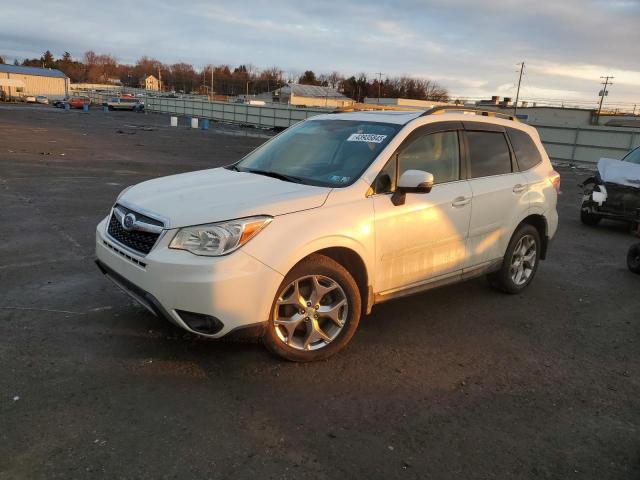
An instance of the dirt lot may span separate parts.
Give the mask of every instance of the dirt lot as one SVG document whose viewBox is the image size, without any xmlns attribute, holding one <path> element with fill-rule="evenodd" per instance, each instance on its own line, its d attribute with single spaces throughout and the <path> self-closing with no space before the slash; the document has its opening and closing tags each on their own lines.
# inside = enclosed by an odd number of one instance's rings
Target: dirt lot
<svg viewBox="0 0 640 480">
<path fill-rule="evenodd" d="M 259 344 L 206 341 L 183 332 L 147 313 L 103 278 L 93 263 L 94 228 L 123 188 L 146 178 L 224 165 L 264 141 L 264 136 L 248 136 L 239 129 L 211 130 L 169 129 L 166 116 L 127 113 L 67 112 L 46 107 L 0 106 L 0 218 L 3 226 L 0 257 L 0 479 L 41 478 L 368 478 L 497 478 L 640 479 L 640 277 L 627 272 L 623 258 L 633 239 L 622 226 L 607 222 L 595 229 L 582 226 L 578 219 L 579 190 L 576 185 L 586 172 L 564 168 L 559 233 L 532 286 L 523 294 L 509 297 L 490 290 L 482 279 L 377 306 L 363 322 L 349 347 L 327 362 L 299 365 L 273 359 Z"/>
</svg>

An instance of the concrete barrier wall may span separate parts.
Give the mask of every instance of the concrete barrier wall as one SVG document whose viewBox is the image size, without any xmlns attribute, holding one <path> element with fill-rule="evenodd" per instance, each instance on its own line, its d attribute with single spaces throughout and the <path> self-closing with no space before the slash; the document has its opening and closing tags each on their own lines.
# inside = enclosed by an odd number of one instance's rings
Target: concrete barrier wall
<svg viewBox="0 0 640 480">
<path fill-rule="evenodd" d="M 109 90 L 118 91 L 122 89 L 123 87 L 119 85 L 109 84 L 103 84 L 81 83 L 74 83 L 70 84 L 70 91 L 79 91 L 94 90 L 98 89 L 103 90 Z"/>
</svg>

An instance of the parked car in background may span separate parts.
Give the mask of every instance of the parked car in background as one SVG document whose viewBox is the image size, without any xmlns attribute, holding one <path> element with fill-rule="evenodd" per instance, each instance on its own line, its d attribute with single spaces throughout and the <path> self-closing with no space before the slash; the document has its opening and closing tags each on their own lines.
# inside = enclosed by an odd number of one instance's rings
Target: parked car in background
<svg viewBox="0 0 640 480">
<path fill-rule="evenodd" d="M 106 102 L 103 103 L 103 106 L 107 106 L 109 110 L 123 110 L 140 111 L 144 109 L 144 102 L 132 96 L 121 96 L 111 98 Z"/>
<path fill-rule="evenodd" d="M 37 96 L 36 99 L 36 103 L 48 105 L 49 104 L 49 100 L 48 97 L 44 96 Z"/>
<path fill-rule="evenodd" d="M 23 101 L 27 103 L 36 103 L 36 98 L 37 97 L 33 96 L 28 95 L 30 96 L 25 96 L 23 97 Z"/>
<path fill-rule="evenodd" d="M 596 174 L 585 180 L 582 185 L 584 189 L 581 210 L 581 220 L 585 225 L 595 226 L 604 218 L 632 223 L 638 221 L 638 212 L 640 212 L 640 146 L 631 151 L 620 160 L 601 158 L 597 166 L 598 170 Z"/>
<path fill-rule="evenodd" d="M 487 274 L 493 287 L 509 294 L 521 293 L 532 281 L 559 223 L 556 208 L 560 177 L 551 164 L 535 128 L 493 112 L 437 107 L 425 112 L 361 112 L 319 115 L 294 125 L 232 165 L 150 180 L 123 190 L 96 229 L 96 262 L 103 273 L 150 311 L 197 335 L 214 338 L 230 335 L 259 336 L 272 352 L 291 361 L 310 361 L 330 357 L 346 345 L 355 333 L 362 314 L 368 314 L 374 304 Z"/>
<path fill-rule="evenodd" d="M 75 109 L 81 109 L 86 105 L 90 106 L 89 105 L 91 104 L 91 100 L 87 97 L 81 96 L 74 96 L 69 99 L 67 103 L 69 104 L 70 108 Z"/>
<path fill-rule="evenodd" d="M 240 97 L 236 99 L 234 103 L 236 103 L 255 106 L 265 106 L 266 102 L 262 100 L 258 100 L 249 98 L 246 98 Z"/>
<path fill-rule="evenodd" d="M 65 97 L 61 99 L 52 100 L 54 101 L 50 102 L 51 105 L 56 108 L 64 108 L 64 105 L 69 101 L 69 97 Z"/>
</svg>

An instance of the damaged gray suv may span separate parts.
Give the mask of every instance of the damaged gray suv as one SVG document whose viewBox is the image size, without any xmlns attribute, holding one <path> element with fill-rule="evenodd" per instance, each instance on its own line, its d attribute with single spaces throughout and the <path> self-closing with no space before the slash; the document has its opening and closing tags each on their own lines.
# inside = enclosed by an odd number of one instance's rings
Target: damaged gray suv
<svg viewBox="0 0 640 480">
<path fill-rule="evenodd" d="M 585 225 L 596 226 L 603 218 L 628 222 L 640 222 L 640 146 L 632 150 L 621 160 L 605 158 L 600 159 L 597 166 L 598 170 L 596 174 L 586 179 L 581 186 L 584 188 L 581 210 L 581 220 Z"/>
</svg>

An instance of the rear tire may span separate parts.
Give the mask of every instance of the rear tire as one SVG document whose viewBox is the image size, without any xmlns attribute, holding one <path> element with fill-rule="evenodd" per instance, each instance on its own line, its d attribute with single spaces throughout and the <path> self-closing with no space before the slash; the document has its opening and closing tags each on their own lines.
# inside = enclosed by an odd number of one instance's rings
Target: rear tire
<svg viewBox="0 0 640 480">
<path fill-rule="evenodd" d="M 536 228 L 527 224 L 523 224 L 516 230 L 511 239 L 507 248 L 500 270 L 488 275 L 490 285 L 494 288 L 508 294 L 515 294 L 519 293 L 527 287 L 533 279 L 537 270 L 540 259 L 541 245 L 540 236 Z"/>
<path fill-rule="evenodd" d="M 637 274 L 640 274 L 640 242 L 631 246 L 627 254 L 627 265 L 630 271 Z"/>
<path fill-rule="evenodd" d="M 361 315 L 361 299 L 358 287 L 352 276 L 342 265 L 323 255 L 313 254 L 296 265 L 284 278 L 274 299 L 266 332 L 263 337 L 263 342 L 269 351 L 284 359 L 297 362 L 307 362 L 325 359 L 333 355 L 346 346 L 356 331 Z"/>
<path fill-rule="evenodd" d="M 584 224 L 588 226 L 595 226 L 599 224 L 602 218 L 596 214 L 590 213 L 584 210 L 581 210 L 580 218 L 583 224 Z"/>
</svg>

